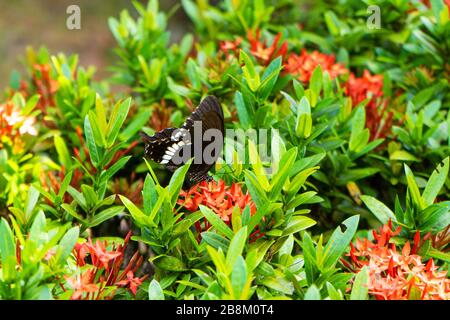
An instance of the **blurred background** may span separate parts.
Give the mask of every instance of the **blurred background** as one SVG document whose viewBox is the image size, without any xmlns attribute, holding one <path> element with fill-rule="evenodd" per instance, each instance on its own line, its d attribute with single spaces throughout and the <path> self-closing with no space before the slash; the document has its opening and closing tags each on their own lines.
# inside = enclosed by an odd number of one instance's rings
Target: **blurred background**
<svg viewBox="0 0 450 320">
<path fill-rule="evenodd" d="M 11 71 L 15 69 L 22 72 L 21 60 L 24 59 L 26 46 L 31 46 L 36 49 L 42 46 L 46 46 L 52 54 L 63 52 L 67 54 L 78 53 L 81 65 L 93 65 L 97 68 L 96 79 L 100 79 L 110 75 L 106 68 L 116 58 L 112 49 L 116 43 L 109 30 L 107 20 L 109 16 L 118 17 L 122 9 L 128 9 L 132 16 L 135 12 L 131 0 L 0 0 L 0 92 L 8 85 Z M 179 7 L 169 25 L 172 35 L 171 40 L 176 41 L 185 30 L 188 22 L 183 10 Z M 66 26 L 66 20 L 68 16 L 66 10 L 69 5 L 79 5 L 81 12 L 81 30 L 68 30 Z M 175 0 L 160 1 L 161 8 L 167 11 L 180 2 Z M 146 5 L 147 1 L 143 0 L 139 1 Z"/>
</svg>

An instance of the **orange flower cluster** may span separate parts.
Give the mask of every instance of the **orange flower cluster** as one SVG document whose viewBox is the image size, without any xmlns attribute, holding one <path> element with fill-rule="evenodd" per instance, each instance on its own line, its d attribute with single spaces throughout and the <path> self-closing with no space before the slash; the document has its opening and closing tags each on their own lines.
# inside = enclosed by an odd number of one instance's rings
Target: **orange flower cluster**
<svg viewBox="0 0 450 320">
<path fill-rule="evenodd" d="M 220 180 L 218 183 L 213 180 L 211 182 L 203 181 L 196 185 L 186 192 L 182 190 L 180 193 L 180 197 L 177 203 L 183 206 L 188 210 L 192 212 L 197 211 L 200 204 L 206 206 L 215 212 L 224 222 L 229 222 L 231 217 L 232 212 L 235 206 L 237 206 L 241 209 L 244 209 L 248 204 L 251 214 L 256 213 L 256 207 L 248 192 L 244 194 L 240 185 L 235 183 L 233 183 L 231 187 L 226 186 L 224 181 Z"/>
<path fill-rule="evenodd" d="M 387 112 L 387 101 L 382 102 L 383 94 L 383 75 L 371 75 L 368 70 L 364 70 L 362 77 L 356 77 L 352 72 L 347 83 L 346 82 L 345 92 L 352 100 L 353 107 L 366 99 L 370 99 L 366 106 L 366 127 L 369 128 L 371 140 L 385 137 L 389 134 L 392 124 L 393 112 Z"/>
<path fill-rule="evenodd" d="M 10 101 L 9 101 L 4 104 L 0 104 L 0 148 L 4 147 L 3 144 L 7 139 L 14 147 L 14 152 L 20 151 L 20 147 L 23 143 L 20 137 L 23 135 L 28 134 L 35 136 L 37 135 L 37 131 L 34 126 L 36 121 L 35 117 L 22 115 L 20 109 Z"/>
<path fill-rule="evenodd" d="M 346 261 L 342 259 L 343 264 L 351 270 L 358 273 L 362 267 L 367 266 L 369 277 L 369 293 L 379 300 L 402 300 L 411 299 L 434 300 L 446 300 L 450 299 L 450 279 L 446 278 L 446 271 L 439 272 L 432 258 L 425 265 L 417 252 L 420 240 L 420 235 L 418 231 L 414 239 L 414 244 L 412 250 L 409 241 L 405 244 L 401 252 L 398 252 L 394 243 L 390 242 L 391 237 L 398 235 L 402 231 L 400 227 L 395 230 L 392 229 L 392 224 L 391 222 L 381 227 L 378 234 L 374 229 L 373 234 L 376 242 L 369 241 L 368 239 L 357 239 L 355 245 L 351 244 L 351 249 L 349 254 L 350 262 Z"/>
<path fill-rule="evenodd" d="M 137 252 L 133 255 L 126 267 L 121 272 L 121 267 L 123 262 L 125 249 L 131 237 L 131 232 L 129 232 L 126 237 L 123 244 L 116 247 L 113 242 L 111 250 L 107 250 L 108 245 L 107 241 L 102 242 L 98 240 L 94 245 L 91 239 L 84 243 L 76 243 L 74 250 L 76 261 L 78 267 L 85 267 L 85 270 L 72 277 L 66 277 L 66 281 L 74 291 L 71 297 L 72 300 L 87 299 L 112 299 L 114 295 L 115 291 L 105 291 L 105 289 L 112 286 L 117 287 L 123 287 L 128 288 L 135 296 L 138 288 L 148 275 L 139 278 L 134 275 L 143 262 L 143 257 Z M 88 253 L 90 258 L 88 263 L 87 257 Z M 60 286 L 65 290 L 64 286 Z"/>
<path fill-rule="evenodd" d="M 166 100 L 162 98 L 161 103 L 157 103 L 153 104 L 154 109 L 153 110 L 151 117 L 149 121 L 149 126 L 155 130 L 156 131 L 160 131 L 164 129 L 172 126 L 170 118 L 172 113 L 173 113 L 173 107 L 167 106 L 166 105 Z"/>
<path fill-rule="evenodd" d="M 200 204 L 209 208 L 217 214 L 226 224 L 231 225 L 233 209 L 237 206 L 242 210 L 247 206 L 249 206 L 251 216 L 256 212 L 256 207 L 248 191 L 244 194 L 240 185 L 235 183 L 233 183 L 231 187 L 226 186 L 224 180 L 219 180 L 219 182 L 212 180 L 211 182 L 203 181 L 189 189 L 187 192 L 182 190 L 177 203 L 183 206 L 189 211 L 194 212 L 198 210 Z M 203 219 L 195 223 L 195 227 L 198 235 L 199 242 L 201 238 L 201 232 L 208 230 L 211 226 L 207 220 Z M 258 226 L 256 229 L 250 236 L 250 241 L 255 241 L 265 235 L 260 230 Z"/>
<path fill-rule="evenodd" d="M 228 60 L 231 57 L 237 57 L 239 54 L 240 46 L 242 41 L 242 37 L 238 37 L 234 40 L 229 40 L 221 41 L 219 44 L 219 48 L 225 55 Z"/>
<path fill-rule="evenodd" d="M 375 105 L 377 99 L 383 97 L 383 75 L 371 75 L 368 70 L 364 70 L 362 77 L 357 77 L 352 73 L 350 74 L 348 82 L 346 83 L 345 92 L 352 100 L 353 105 L 356 105 L 363 101 L 367 98 L 371 98 L 369 104 Z"/>
<path fill-rule="evenodd" d="M 263 65 L 268 66 L 271 61 L 280 56 L 282 57 L 285 70 L 296 77 L 301 81 L 306 83 L 309 82 L 313 72 L 318 65 L 321 65 L 323 71 L 327 71 L 332 79 L 340 75 L 347 74 L 349 71 L 340 63 L 336 63 L 334 55 L 328 55 L 315 51 L 309 53 L 303 49 L 300 55 L 293 53 L 288 54 L 288 43 L 285 41 L 279 44 L 281 37 L 281 32 L 276 35 L 270 47 L 266 41 L 261 42 L 260 30 L 256 30 L 255 35 L 250 29 L 247 33 L 247 39 L 250 45 L 250 53 Z M 229 40 L 220 42 L 219 47 L 228 59 L 231 56 L 238 56 L 239 52 L 241 48 L 242 38 L 237 38 L 232 41 Z"/>
<path fill-rule="evenodd" d="M 323 72 L 327 71 L 331 79 L 333 79 L 340 75 L 347 74 L 348 72 L 344 65 L 340 63 L 336 63 L 334 55 L 328 55 L 321 53 L 317 51 L 310 53 L 303 49 L 300 55 L 293 53 L 288 56 L 287 61 L 285 66 L 285 70 L 289 73 L 295 76 L 300 81 L 305 83 L 309 82 L 313 72 L 318 65 L 321 65 Z"/>
</svg>

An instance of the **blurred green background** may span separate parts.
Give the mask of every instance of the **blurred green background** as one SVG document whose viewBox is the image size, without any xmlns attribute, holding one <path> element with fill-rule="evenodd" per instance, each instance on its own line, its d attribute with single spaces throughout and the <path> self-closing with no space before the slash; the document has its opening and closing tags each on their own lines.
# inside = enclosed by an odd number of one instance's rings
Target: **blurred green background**
<svg viewBox="0 0 450 320">
<path fill-rule="evenodd" d="M 15 69 L 22 72 L 21 59 L 24 59 L 26 46 L 31 46 L 37 49 L 41 46 L 46 46 L 52 54 L 63 52 L 67 54 L 78 53 L 82 66 L 93 65 L 97 68 L 96 78 L 100 79 L 109 75 L 107 68 L 115 58 L 113 50 L 115 42 L 108 28 L 107 20 L 109 16 L 118 16 L 123 9 L 128 9 L 133 16 L 135 12 L 131 0 L 0 0 L 0 91 L 8 85 L 11 71 Z M 182 9 L 178 8 L 169 28 L 173 34 L 171 40 L 176 41 L 183 32 L 188 23 Z M 81 30 L 67 30 L 66 25 L 67 16 L 66 10 L 69 5 L 79 5 L 81 12 Z M 168 10 L 180 2 L 175 0 L 164 0 L 159 2 L 162 9 Z M 142 0 L 144 4 L 148 1 Z"/>
</svg>

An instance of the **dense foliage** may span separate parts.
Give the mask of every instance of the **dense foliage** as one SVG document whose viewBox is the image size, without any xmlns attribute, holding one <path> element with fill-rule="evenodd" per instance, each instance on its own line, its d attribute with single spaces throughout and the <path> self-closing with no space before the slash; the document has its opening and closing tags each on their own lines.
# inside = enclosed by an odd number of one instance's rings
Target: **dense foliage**
<svg viewBox="0 0 450 320">
<path fill-rule="evenodd" d="M 214 6 L 205 1 L 183 0 L 180 5 L 192 21 L 190 33 L 186 33 L 179 43 L 172 43 L 167 27 L 170 14 L 160 11 L 157 0 L 150 0 L 147 6 L 135 2 L 136 13 L 122 12 L 119 17 L 110 17 L 108 24 L 117 43 L 112 77 L 99 82 L 93 80 L 94 69 L 79 66 L 77 56 L 52 55 L 44 48 L 26 52 L 26 73 L 13 72 L 0 104 L 0 299 L 358 299 L 450 299 L 450 181 L 449 177 L 450 133 L 450 4 L 444 0 L 322 1 L 265 1 L 225 0 Z M 215 180 L 182 189 L 189 162 L 172 175 L 161 165 L 145 159 L 139 130 L 151 134 L 167 127 L 179 126 L 205 95 L 217 96 L 225 113 L 225 128 L 243 131 L 245 139 L 227 144 L 224 155 L 211 172 Z M 381 8 L 380 28 L 368 28 L 371 4 Z M 271 136 L 264 147 L 248 133 L 250 129 L 266 129 Z M 110 90 L 112 84 L 120 84 L 121 92 Z"/>
</svg>

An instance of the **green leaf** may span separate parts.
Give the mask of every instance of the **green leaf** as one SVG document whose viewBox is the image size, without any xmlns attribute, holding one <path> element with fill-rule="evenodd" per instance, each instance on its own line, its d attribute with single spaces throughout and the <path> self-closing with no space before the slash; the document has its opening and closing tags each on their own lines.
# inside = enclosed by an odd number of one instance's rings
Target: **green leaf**
<svg viewBox="0 0 450 320">
<path fill-rule="evenodd" d="M 39 192 L 34 186 L 30 186 L 27 197 L 25 208 L 25 217 L 27 221 L 31 218 L 32 213 L 36 205 L 39 198 Z"/>
<path fill-rule="evenodd" d="M 428 181 L 422 196 L 425 203 L 425 205 L 431 205 L 434 201 L 437 196 L 444 185 L 449 173 L 449 165 L 450 157 L 446 157 L 442 162 L 433 172 L 430 177 Z"/>
<path fill-rule="evenodd" d="M 179 194 L 185 178 L 185 176 L 192 162 L 192 159 L 191 159 L 175 171 L 170 180 L 168 188 L 169 193 L 172 206 L 173 204 L 174 206 L 179 196 Z"/>
<path fill-rule="evenodd" d="M 60 189 L 58 193 L 58 196 L 62 198 L 66 191 L 69 186 L 72 179 L 73 171 L 71 171 L 65 175 L 60 187 Z M 42 193 L 40 189 L 39 191 Z"/>
<path fill-rule="evenodd" d="M 107 180 L 111 179 L 114 175 L 116 173 L 125 166 L 125 165 L 131 157 L 132 156 L 127 156 L 122 158 L 121 158 L 105 171 L 105 175 L 106 179 Z"/>
<path fill-rule="evenodd" d="M 111 117 L 108 123 L 106 135 L 107 141 L 107 147 L 111 147 L 114 143 L 125 120 L 128 114 L 130 108 L 131 102 L 131 97 L 121 103 L 117 103 L 114 107 L 112 112 Z"/>
<path fill-rule="evenodd" d="M 171 77 L 167 77 L 167 83 L 169 88 L 171 92 L 175 93 L 177 95 L 184 97 L 189 97 L 190 95 L 190 89 L 184 86 L 177 84 Z"/>
<path fill-rule="evenodd" d="M 265 71 L 262 77 L 262 82 L 259 88 L 258 93 L 259 98 L 264 101 L 268 98 L 271 92 L 277 81 L 280 72 L 282 68 L 282 60 L 281 55 L 271 62 Z"/>
<path fill-rule="evenodd" d="M 286 227 L 283 232 L 283 236 L 285 236 L 296 233 L 309 228 L 316 224 L 316 221 L 308 217 L 302 216 L 295 216 L 297 217 L 292 217 L 289 221 L 288 225 Z"/>
<path fill-rule="evenodd" d="M 38 244 L 42 244 L 46 239 L 42 237 L 42 235 L 45 231 L 46 225 L 46 219 L 45 215 L 43 211 L 39 211 L 32 223 L 30 230 L 29 237 L 30 240 L 37 243 Z"/>
<path fill-rule="evenodd" d="M 169 271 L 180 272 L 188 270 L 185 266 L 183 262 L 179 259 L 175 257 L 166 255 L 161 255 L 152 259 L 152 261 L 155 265 L 158 268 Z"/>
<path fill-rule="evenodd" d="M 149 215 L 153 208 L 157 201 L 158 195 L 157 193 L 155 184 L 150 174 L 147 174 L 144 182 L 143 193 L 143 198 L 144 212 Z"/>
<path fill-rule="evenodd" d="M 293 165 L 297 155 L 297 148 L 291 148 L 283 155 L 280 161 L 279 169 L 271 181 L 271 185 L 270 198 L 273 199 L 278 198 L 284 185 L 289 176 L 290 171 Z"/>
<path fill-rule="evenodd" d="M 148 218 L 134 203 L 127 198 L 121 195 L 119 195 L 119 197 L 123 203 L 130 213 L 134 221 L 138 223 L 138 225 L 142 227 L 145 226 L 150 223 L 154 226 L 156 225 L 150 220 Z"/>
<path fill-rule="evenodd" d="M 292 295 L 294 291 L 294 286 L 292 282 L 287 280 L 285 276 L 276 276 L 274 277 L 264 277 L 262 284 L 266 286 L 271 289 L 275 290 L 287 295 Z"/>
<path fill-rule="evenodd" d="M 59 243 L 58 249 L 59 251 L 57 258 L 58 263 L 60 264 L 64 264 L 71 253 L 78 239 L 79 235 L 79 227 L 74 227 L 70 229 L 69 229 L 66 234 L 62 237 Z"/>
<path fill-rule="evenodd" d="M 447 227 L 450 223 L 450 201 L 443 201 L 436 204 L 432 204 L 425 209 L 420 212 L 418 216 L 418 228 L 424 232 L 429 231 L 438 232 L 442 230 Z"/>
<path fill-rule="evenodd" d="M 313 241 L 312 240 L 310 235 L 306 232 L 305 233 L 303 237 L 303 241 L 301 247 L 302 247 L 305 264 L 305 271 L 307 282 L 310 285 L 314 282 L 317 269 L 317 263 L 316 252 Z"/>
<path fill-rule="evenodd" d="M 375 198 L 367 195 L 363 195 L 362 194 L 361 199 L 364 203 L 382 224 L 387 224 L 390 218 L 393 222 L 397 222 L 397 220 L 395 214 L 385 205 L 381 202 Z"/>
<path fill-rule="evenodd" d="M 106 209 L 98 213 L 97 213 L 90 219 L 88 223 L 88 227 L 94 227 L 104 222 L 105 221 L 110 219 L 123 212 L 124 207 L 122 206 L 115 206 Z"/>
<path fill-rule="evenodd" d="M 235 264 L 238 257 L 242 255 L 246 243 L 248 238 L 247 237 L 247 227 L 243 227 L 235 234 L 231 240 L 226 256 L 226 262 L 229 268 L 232 268 Z"/>
<path fill-rule="evenodd" d="M 244 100 L 242 93 L 238 91 L 237 90 L 234 96 L 234 103 L 236 106 L 238 116 L 240 124 L 244 129 L 248 129 L 252 123 L 251 116 L 252 118 L 252 116 L 249 111 Z"/>
<path fill-rule="evenodd" d="M 206 242 L 209 245 L 216 249 L 220 248 L 225 252 L 229 249 L 230 241 L 224 237 L 214 232 L 203 232 L 201 233 L 202 237 L 202 241 Z"/>
<path fill-rule="evenodd" d="M 95 142 L 97 146 L 104 147 L 106 146 L 105 131 L 102 131 L 100 126 L 98 123 L 96 114 L 91 109 L 88 113 L 89 122 L 92 128 L 92 130 Z"/>
<path fill-rule="evenodd" d="M 252 198 L 257 208 L 258 209 L 262 208 L 267 204 L 268 200 L 265 192 L 259 182 L 255 174 L 249 170 L 245 170 L 245 183 Z"/>
<path fill-rule="evenodd" d="M 297 110 L 297 115 L 295 131 L 297 136 L 301 138 L 306 139 L 311 136 L 312 128 L 312 121 L 310 105 L 309 100 L 305 97 L 303 97 L 298 105 Z"/>
<path fill-rule="evenodd" d="M 339 175 L 337 181 L 337 185 L 341 185 L 339 186 L 345 185 L 349 182 L 353 181 L 353 182 L 370 176 L 375 174 L 375 173 L 379 172 L 379 168 L 360 168 L 358 169 L 351 169 L 347 170 Z"/>
<path fill-rule="evenodd" d="M 259 184 L 260 184 L 265 191 L 269 190 L 269 182 L 266 176 L 264 168 L 261 160 L 256 149 L 256 147 L 253 141 L 250 140 L 248 141 L 249 145 L 249 154 L 250 162 L 252 165 L 255 174 Z"/>
<path fill-rule="evenodd" d="M 425 208 L 425 204 L 424 200 L 421 195 L 413 174 L 410 168 L 405 164 L 404 166 L 408 187 L 408 191 L 411 196 L 413 203 L 421 210 Z"/>
<path fill-rule="evenodd" d="M 225 223 L 219 216 L 206 206 L 200 205 L 200 209 L 202 213 L 215 229 L 225 235 L 227 238 L 232 239 L 234 234 L 233 233 L 233 232 Z"/>
<path fill-rule="evenodd" d="M 153 279 L 149 284 L 148 293 L 149 300 L 165 300 L 163 290 L 157 280 Z"/>
<path fill-rule="evenodd" d="M 247 267 L 245 261 L 242 256 L 236 256 L 236 261 L 232 268 L 231 279 L 231 283 L 233 294 L 234 299 L 241 299 L 246 297 L 245 290 L 246 285 L 248 281 L 247 276 Z"/>
<path fill-rule="evenodd" d="M 69 185 L 67 189 L 67 191 L 72 197 L 75 201 L 84 211 L 88 211 L 89 208 L 88 208 L 86 200 L 82 193 L 81 193 L 77 190 L 71 186 Z"/>
<path fill-rule="evenodd" d="M 333 36 L 336 36 L 340 34 L 340 22 L 337 16 L 332 11 L 328 11 L 324 14 L 325 22 L 330 32 Z"/>
<path fill-rule="evenodd" d="M 2 282 L 8 283 L 11 280 L 15 278 L 17 261 L 16 254 L 16 246 L 13 234 L 7 222 L 4 218 L 1 218 L 0 225 L 0 254 L 2 270 L 1 275 Z"/>
<path fill-rule="evenodd" d="M 390 160 L 401 161 L 420 161 L 420 160 L 411 154 L 406 151 L 402 150 L 397 150 L 390 154 L 389 158 Z"/>
<path fill-rule="evenodd" d="M 89 118 L 86 114 L 84 125 L 85 136 L 89 152 L 89 154 L 92 164 L 96 167 L 98 166 L 100 159 L 99 151 L 97 148 L 97 144 L 96 144 L 92 128 L 90 122 Z"/>
<path fill-rule="evenodd" d="M 331 300 L 343 300 L 343 297 L 341 291 L 338 291 L 330 282 L 326 282 L 326 284 L 328 295 Z"/>
<path fill-rule="evenodd" d="M 96 97 L 95 111 L 97 122 L 101 131 L 101 132 L 105 133 L 107 130 L 107 126 L 106 113 L 102 100 L 101 96 L 97 94 Z"/>
<path fill-rule="evenodd" d="M 445 262 L 450 263 L 450 253 L 445 253 L 433 248 L 430 248 L 427 253 L 427 255 L 433 258 L 439 259 Z"/>
<path fill-rule="evenodd" d="M 77 213 L 69 204 L 65 203 L 60 205 L 62 206 L 61 207 L 69 214 L 84 224 L 88 224 L 87 223 L 82 216 Z"/>
<path fill-rule="evenodd" d="M 139 113 L 133 117 L 133 119 L 119 135 L 119 139 L 122 141 L 126 141 L 130 139 L 143 127 L 147 124 L 152 113 L 150 109 L 146 109 L 139 111 Z"/>
<path fill-rule="evenodd" d="M 60 162 L 64 167 L 66 171 L 71 169 L 72 164 L 70 155 L 66 145 L 64 141 L 59 135 L 55 135 L 54 138 L 54 143 L 59 159 Z"/>
<path fill-rule="evenodd" d="M 365 128 L 365 111 L 363 107 L 356 108 L 352 122 L 352 128 L 349 143 L 349 150 L 353 152 L 359 152 L 367 143 L 369 139 L 370 134 L 367 128 Z"/>
<path fill-rule="evenodd" d="M 357 274 L 354 281 L 350 297 L 350 300 L 367 300 L 368 298 L 368 284 L 369 278 L 367 270 L 367 266 L 364 266 Z"/>
<path fill-rule="evenodd" d="M 81 185 L 81 190 L 83 195 L 86 200 L 87 206 L 90 208 L 94 207 L 98 202 L 99 200 L 96 192 L 92 186 L 84 184 Z"/>
<path fill-rule="evenodd" d="M 245 64 L 242 68 L 242 69 L 244 76 L 247 81 L 249 87 L 253 92 L 257 91 L 261 83 L 259 73 L 257 73 L 255 69 L 252 61 L 248 55 L 242 50 L 240 52 L 240 56 L 239 60 Z"/>
<path fill-rule="evenodd" d="M 316 285 L 312 285 L 312 286 L 308 288 L 307 292 L 305 293 L 304 300 L 321 300 L 321 297 L 320 292 Z"/>
<path fill-rule="evenodd" d="M 320 64 L 316 66 L 310 79 L 309 86 L 310 89 L 313 95 L 317 97 L 319 96 L 322 88 L 323 74 L 321 65 Z"/>
<path fill-rule="evenodd" d="M 324 249 L 323 261 L 323 265 L 326 269 L 334 267 L 334 266 L 345 251 L 356 232 L 359 220 L 359 215 L 355 215 L 345 220 L 342 224 L 346 226 L 346 231 L 342 232 L 340 227 L 336 228 L 332 235 L 328 241 Z"/>
</svg>

